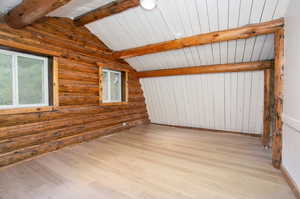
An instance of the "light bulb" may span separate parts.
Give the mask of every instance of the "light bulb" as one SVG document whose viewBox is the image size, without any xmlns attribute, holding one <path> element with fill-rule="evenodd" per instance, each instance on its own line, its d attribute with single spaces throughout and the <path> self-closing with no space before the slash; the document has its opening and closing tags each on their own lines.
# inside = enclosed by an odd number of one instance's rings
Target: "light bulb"
<svg viewBox="0 0 300 199">
<path fill-rule="evenodd" d="M 151 10 L 155 8 L 157 5 L 157 0 L 140 0 L 140 4 L 142 7 L 143 8 L 147 10 Z"/>
</svg>

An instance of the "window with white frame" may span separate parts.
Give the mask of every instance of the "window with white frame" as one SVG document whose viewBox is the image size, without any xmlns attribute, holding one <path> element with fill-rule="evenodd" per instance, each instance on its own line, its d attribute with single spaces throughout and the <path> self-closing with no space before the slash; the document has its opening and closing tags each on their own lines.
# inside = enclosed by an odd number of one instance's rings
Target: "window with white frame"
<svg viewBox="0 0 300 199">
<path fill-rule="evenodd" d="M 104 103 L 113 102 L 122 102 L 122 72 L 118 71 L 111 70 L 107 69 L 103 69 L 102 74 L 103 88 L 103 93 L 102 99 Z"/>
<path fill-rule="evenodd" d="M 37 56 L 5 50 L 0 50 L 0 109 L 20 108 L 25 107 L 30 107 L 49 106 L 48 69 L 48 59 L 45 57 Z"/>
</svg>

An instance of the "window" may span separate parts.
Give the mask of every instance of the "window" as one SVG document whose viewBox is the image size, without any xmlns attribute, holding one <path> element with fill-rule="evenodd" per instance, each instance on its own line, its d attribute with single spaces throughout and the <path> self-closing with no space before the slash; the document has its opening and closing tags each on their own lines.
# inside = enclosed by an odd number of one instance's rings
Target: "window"
<svg viewBox="0 0 300 199">
<path fill-rule="evenodd" d="M 0 50 L 0 109 L 22 108 L 29 107 L 49 106 L 48 65 L 48 58 L 15 52 L 14 51 Z"/>
<path fill-rule="evenodd" d="M 100 103 L 103 104 L 115 104 L 126 103 L 127 101 L 127 71 L 123 69 L 112 67 L 101 66 L 101 64 L 97 64 L 100 66 L 100 79 L 101 77 L 100 86 Z"/>
<path fill-rule="evenodd" d="M 121 73 L 120 71 L 116 71 L 105 69 L 103 71 L 103 102 L 121 102 L 122 100 L 122 78 Z"/>
</svg>

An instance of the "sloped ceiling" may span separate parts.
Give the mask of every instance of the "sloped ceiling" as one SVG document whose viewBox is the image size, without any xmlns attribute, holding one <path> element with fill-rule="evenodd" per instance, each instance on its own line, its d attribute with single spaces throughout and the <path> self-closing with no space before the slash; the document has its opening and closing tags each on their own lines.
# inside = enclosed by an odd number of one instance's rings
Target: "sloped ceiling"
<svg viewBox="0 0 300 199">
<path fill-rule="evenodd" d="M 174 39 L 193 35 L 243 26 L 247 24 L 263 22 L 278 18 L 283 17 L 289 0 L 160 0 L 157 8 L 151 11 L 147 11 L 139 7 L 131 9 L 125 12 L 102 19 L 86 26 L 105 43 L 109 47 L 114 50 L 121 50 Z M 230 63 L 246 61 L 253 61 L 269 59 L 273 58 L 273 35 L 261 36 L 244 40 L 225 42 L 165 52 L 126 59 L 138 71 L 191 66 Z M 73 17 L 83 14 L 82 10 L 87 11 L 109 2 L 104 0 L 96 0 L 87 2 L 83 0 L 73 0 L 70 4 L 56 11 L 51 15 Z"/>
<path fill-rule="evenodd" d="M 279 18 L 284 16 L 289 0 L 158 0 L 159 4 L 156 9 L 149 11 L 144 10 L 141 7 L 133 8 L 122 13 L 108 17 L 87 25 L 87 27 L 105 43 L 109 47 L 113 50 L 121 50 L 174 39 L 193 35 L 243 26 L 247 24 L 263 22 Z M 273 50 L 273 35 L 267 35 L 242 40 L 225 42 L 159 53 L 126 59 L 136 70 L 140 71 L 167 68 L 229 63 L 270 59 L 274 57 Z M 73 18 L 112 1 L 113 0 L 73 0 L 69 3 L 49 14 L 52 16 L 67 17 Z M 1 9 L 4 10 L 20 2 L 19 0 L 8 0 L 0 2 Z"/>
</svg>

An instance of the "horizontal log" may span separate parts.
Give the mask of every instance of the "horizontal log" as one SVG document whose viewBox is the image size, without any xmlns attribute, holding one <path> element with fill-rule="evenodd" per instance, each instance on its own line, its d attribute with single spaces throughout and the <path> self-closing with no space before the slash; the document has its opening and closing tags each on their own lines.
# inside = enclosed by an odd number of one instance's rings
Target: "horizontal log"
<svg viewBox="0 0 300 199">
<path fill-rule="evenodd" d="M 59 96 L 65 96 L 63 97 L 72 96 L 76 96 L 85 97 L 89 96 L 94 97 L 99 97 L 97 92 L 95 95 L 94 93 L 84 92 L 61 92 L 60 91 Z"/>
<path fill-rule="evenodd" d="M 78 26 L 83 26 L 87 24 L 106 17 L 125 11 L 128 9 L 139 6 L 139 0 L 116 0 L 107 4 L 80 16 L 75 18 L 74 21 L 74 23 Z"/>
<path fill-rule="evenodd" d="M 98 74 L 99 70 L 98 67 L 93 67 L 80 64 L 73 63 L 67 62 L 69 63 L 62 63 L 60 62 L 59 64 L 61 69 L 66 70 L 74 71 L 79 72 L 83 72 L 95 74 Z"/>
<path fill-rule="evenodd" d="M 33 34 L 36 38 L 42 40 L 46 43 L 51 43 L 49 44 L 62 47 L 65 49 L 67 49 L 85 54 L 93 55 L 97 56 L 101 56 L 105 55 L 107 56 L 111 56 L 111 52 L 107 51 L 103 51 L 102 49 L 94 48 L 92 46 L 78 42 L 77 42 L 73 40 L 69 40 L 59 37 L 56 36 L 56 37 L 51 34 L 47 33 L 46 31 L 33 29 L 30 27 L 28 27 L 27 30 Z"/>
<path fill-rule="evenodd" d="M 126 129 L 128 128 L 148 122 L 148 119 L 144 118 L 142 118 L 142 119 L 129 122 L 128 124 L 129 125 L 124 127 L 122 124 L 119 124 L 105 128 L 82 133 L 77 135 L 63 138 L 59 139 L 46 143 L 22 149 L 18 151 L 14 151 L 1 156 L 0 159 L 0 167 L 1 167 L 14 163 L 30 158 L 40 155 L 44 153 L 54 151 L 73 144 L 79 143 L 93 139 Z"/>
<path fill-rule="evenodd" d="M 0 128 L 0 140 L 19 137 L 24 136 L 35 134 L 41 132 L 46 132 L 46 131 L 59 129 L 71 126 L 84 124 L 87 123 L 102 120 L 119 116 L 123 116 L 127 114 L 145 113 L 146 111 L 145 107 L 141 106 L 139 107 L 135 107 L 134 109 L 116 110 L 105 112 L 103 111 L 95 114 L 85 115 L 80 115 L 71 117 L 52 120 L 26 124 L 14 126 Z"/>
<path fill-rule="evenodd" d="M 98 66 L 95 64 L 91 64 L 89 63 L 76 60 L 72 60 L 64 58 L 59 57 L 61 58 L 59 58 L 59 63 L 63 65 L 72 65 L 80 67 L 82 66 L 88 68 L 94 68 L 94 70 L 98 70 Z"/>
<path fill-rule="evenodd" d="M 37 46 L 26 44 L 22 43 L 24 42 L 20 42 L 17 40 L 12 39 L 14 38 L 3 37 L 1 34 L 0 37 L 0 45 L 3 46 L 17 49 L 25 51 L 34 53 L 47 55 L 54 56 L 60 56 L 62 53 L 58 51 L 54 50 L 47 49 L 40 47 L 42 46 Z"/>
<path fill-rule="evenodd" d="M 78 80 L 74 79 L 65 79 L 60 77 L 62 76 L 59 76 L 59 81 L 60 85 L 72 86 L 77 87 L 77 86 L 81 87 L 80 86 L 84 88 L 88 88 L 90 87 L 94 88 L 94 87 L 96 88 L 97 87 L 98 89 L 99 85 L 98 86 L 99 82 L 91 81 L 87 81 L 79 79 Z"/>
<path fill-rule="evenodd" d="M 238 28 L 231 29 L 227 30 L 213 32 L 187 37 L 179 39 L 152 44 L 147 45 L 130 49 L 123 50 L 114 52 L 113 55 L 115 58 L 119 58 L 123 59 L 138 56 L 166 51 L 184 48 L 200 45 L 210 44 L 213 43 L 233 40 L 244 39 L 259 35 L 270 34 L 275 32 L 283 27 L 284 23 L 283 19 L 279 19 L 271 21 L 257 24 L 253 24 Z"/>
<path fill-rule="evenodd" d="M 60 68 L 58 72 L 59 74 L 59 79 L 74 80 L 79 80 L 90 82 L 99 82 L 99 75 L 97 74 L 82 72 L 67 70 L 63 70 L 65 69 Z"/>
<path fill-rule="evenodd" d="M 50 37 L 46 35 L 30 31 L 26 31 L 26 29 L 19 30 L 10 28 L 5 24 L 0 24 L 0 34 L 4 41 L 3 41 L 2 45 L 27 51 L 31 51 L 31 52 L 43 54 L 56 56 L 73 57 L 77 59 L 83 60 L 85 61 L 91 58 L 94 60 L 88 62 L 95 63 L 101 61 L 113 60 L 111 54 L 103 51 L 97 50 L 85 49 L 80 45 L 72 44 L 75 42 L 62 42 L 60 38 L 56 38 Z M 81 56 L 77 56 L 80 52 Z M 35 50 L 39 48 L 39 51 Z M 42 51 L 46 51 L 45 53 Z M 55 53 L 59 55 L 55 55 Z"/>
<path fill-rule="evenodd" d="M 88 40 L 86 37 L 81 36 L 81 34 L 71 33 L 65 31 L 65 27 L 60 27 L 53 30 L 49 27 L 53 26 L 53 24 L 45 22 L 46 23 L 37 23 L 33 25 L 35 26 L 27 26 L 26 29 L 34 34 L 38 34 L 48 36 L 64 42 L 66 43 L 64 44 L 72 43 L 73 45 L 77 45 L 79 47 L 83 47 L 83 48 L 95 51 L 99 51 L 105 53 L 112 53 L 110 52 L 112 51 L 102 44 L 99 40 L 97 41 Z"/>
<path fill-rule="evenodd" d="M 0 115 L 0 127 L 5 127 L 9 126 L 20 125 L 29 123 L 40 122 L 48 120 L 52 120 L 62 118 L 80 116 L 78 115 L 85 116 L 89 116 L 90 114 L 94 114 L 113 111 L 120 110 L 130 109 L 140 107 L 145 107 L 145 105 L 144 101 L 142 102 L 131 102 L 125 105 L 113 106 L 96 106 L 90 105 L 86 107 L 70 106 L 72 108 L 67 108 L 57 107 L 57 110 L 52 112 L 32 113 L 25 114 L 7 115 Z"/>
<path fill-rule="evenodd" d="M 94 105 L 98 105 L 99 103 L 99 96 L 61 96 L 59 97 L 60 105 L 64 106 L 67 105 L 80 105 L 85 104 L 85 105 L 89 104 Z"/>
<path fill-rule="evenodd" d="M 75 93 L 79 93 L 77 92 L 82 93 L 82 92 L 86 93 L 90 93 L 94 95 L 98 95 L 99 93 L 99 89 L 97 85 L 89 85 L 92 87 L 80 86 L 76 87 L 76 83 L 75 85 L 73 84 L 63 84 L 65 85 L 60 85 L 59 88 L 59 92 L 64 92 Z"/>
<path fill-rule="evenodd" d="M 249 62 L 233 64 L 229 64 L 207 65 L 203 66 L 187 67 L 182 68 L 166 69 L 156 70 L 150 71 L 138 72 L 138 77 L 142 78 L 155 77 L 167 76 L 184 75 L 198 74 L 217 73 L 234 72 L 251 71 L 269 69 L 273 67 L 273 61 L 261 61 L 257 62 Z"/>
<path fill-rule="evenodd" d="M 87 27 L 81 26 L 82 27 L 75 26 L 73 19 L 65 18 L 64 18 L 44 17 L 43 19 L 46 19 L 39 23 L 34 23 L 33 26 L 38 27 L 36 28 L 41 29 L 38 25 L 43 24 L 47 27 L 47 31 L 50 32 L 62 32 L 62 31 L 68 34 L 67 38 L 72 38 L 77 37 L 81 39 L 86 40 L 91 43 L 98 46 L 102 47 L 104 49 L 108 49 L 108 48 L 98 37 L 93 34 L 91 34 Z M 50 28 L 53 27 L 55 28 Z"/>
<path fill-rule="evenodd" d="M 0 154 L 6 153 L 14 150 L 43 143 L 48 142 L 52 140 L 74 135 L 89 131 L 98 129 L 129 121 L 136 120 L 147 117 L 145 113 L 140 113 L 136 114 L 130 114 L 113 118 L 105 119 L 82 124 L 54 130 L 31 135 L 4 140 L 0 141 Z"/>
</svg>

